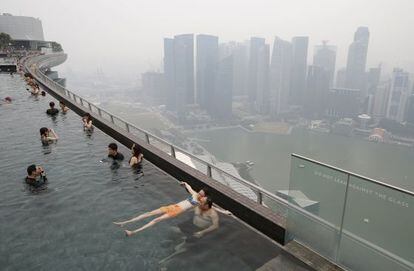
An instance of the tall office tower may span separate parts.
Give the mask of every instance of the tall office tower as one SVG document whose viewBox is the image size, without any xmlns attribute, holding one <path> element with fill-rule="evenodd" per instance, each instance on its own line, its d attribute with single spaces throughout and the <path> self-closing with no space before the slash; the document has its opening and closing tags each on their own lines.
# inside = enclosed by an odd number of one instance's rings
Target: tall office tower
<svg viewBox="0 0 414 271">
<path fill-rule="evenodd" d="M 342 68 L 337 71 L 336 82 L 335 86 L 338 88 L 345 88 L 346 82 L 346 68 Z"/>
<path fill-rule="evenodd" d="M 218 37 L 209 35 L 197 34 L 196 69 L 196 100 L 200 107 L 206 110 L 210 113 L 213 111 L 214 96 L 216 95 L 214 91 L 215 87 L 215 77 L 217 70 L 219 48 L 218 45 Z"/>
<path fill-rule="evenodd" d="M 374 96 L 374 100 L 373 107 L 372 116 L 377 119 L 380 119 L 386 116 L 386 114 L 389 96 L 390 86 L 391 82 L 387 81 L 382 83 L 378 85 Z"/>
<path fill-rule="evenodd" d="M 348 54 L 347 67 L 345 87 L 349 88 L 361 90 L 361 95 L 363 99 L 367 94 L 365 83 L 365 73 L 367 57 L 369 38 L 369 31 L 367 27 L 359 27 L 354 35 L 354 40 L 349 47 Z"/>
<path fill-rule="evenodd" d="M 233 71 L 233 95 L 247 95 L 248 77 L 249 52 L 249 46 L 248 41 L 241 43 L 235 43 L 233 50 L 233 64 L 234 62 Z"/>
<path fill-rule="evenodd" d="M 291 75 L 292 53 L 292 47 L 290 42 L 281 39 L 276 37 L 274 42 L 272 55 L 271 59 L 270 70 L 270 91 L 269 95 L 270 111 L 271 116 L 275 116 L 279 115 L 288 111 L 288 106 L 290 86 Z"/>
<path fill-rule="evenodd" d="M 258 112 L 264 114 L 268 114 L 270 105 L 269 98 L 270 94 L 269 93 L 269 68 L 270 52 L 270 48 L 268 44 L 264 44 L 266 45 L 259 50 L 258 66 L 258 70 L 257 93 L 257 100 L 256 104 Z"/>
<path fill-rule="evenodd" d="M 217 119 L 224 121 L 230 119 L 232 114 L 232 101 L 234 66 L 234 62 L 233 55 L 229 55 L 224 57 L 219 60 L 218 67 L 216 71 L 215 79 L 215 94 L 213 98 L 213 102 L 211 115 Z"/>
<path fill-rule="evenodd" d="M 404 71 L 401 69 L 395 68 L 393 71 L 390 88 L 390 92 L 388 102 L 386 117 L 400 122 L 404 121 L 404 117 L 408 98 L 411 94 L 409 75 L 409 73 Z"/>
<path fill-rule="evenodd" d="M 381 72 L 381 66 L 376 67 L 378 68 L 370 68 L 368 72 L 367 71 L 366 82 L 366 86 L 367 94 L 375 94 L 380 80 Z"/>
<path fill-rule="evenodd" d="M 406 107 L 405 117 L 405 121 L 411 125 L 414 125 L 414 94 L 413 94 L 409 96 L 408 99 Z"/>
<path fill-rule="evenodd" d="M 265 43 L 265 39 L 262 38 L 252 37 L 250 43 L 249 73 L 248 76 L 248 97 L 251 108 L 260 112 L 264 113 L 266 105 L 262 103 L 268 94 L 268 90 L 269 84 L 268 80 L 269 78 L 269 46 Z"/>
<path fill-rule="evenodd" d="M 292 40 L 292 67 L 291 72 L 290 95 L 290 104 L 295 105 L 303 105 L 306 86 L 307 57 L 308 45 L 308 37 L 294 37 Z"/>
<path fill-rule="evenodd" d="M 323 68 L 329 75 L 329 87 L 332 88 L 335 74 L 336 53 L 337 49 L 336 46 L 331 46 L 327 45 L 327 41 L 323 41 L 322 45 L 315 46 L 314 54 L 313 59 L 313 65 L 316 66 Z"/>
<path fill-rule="evenodd" d="M 175 95 L 176 109 L 179 115 L 184 113 L 186 106 L 190 104 L 194 104 L 194 99 L 195 95 L 194 88 L 194 41 L 193 34 L 185 34 L 181 35 L 176 35 L 174 38 L 174 51 L 175 85 L 174 83 Z"/>
<path fill-rule="evenodd" d="M 175 82 L 175 75 L 174 52 L 174 39 L 168 38 L 164 38 L 164 76 L 165 88 L 167 99 L 166 104 L 168 109 L 174 111 L 176 110 L 176 105 Z"/>
<path fill-rule="evenodd" d="M 325 114 L 329 90 L 330 78 L 331 73 L 323 68 L 319 66 L 312 65 L 308 68 L 306 92 L 305 98 L 304 109 L 307 118 L 313 118 L 311 119 L 321 118 Z"/>
</svg>

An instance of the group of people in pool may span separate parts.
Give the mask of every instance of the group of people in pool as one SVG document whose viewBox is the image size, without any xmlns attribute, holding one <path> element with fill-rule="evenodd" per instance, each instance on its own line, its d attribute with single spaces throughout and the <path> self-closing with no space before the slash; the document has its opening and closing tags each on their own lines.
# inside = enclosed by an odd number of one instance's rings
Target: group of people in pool
<svg viewBox="0 0 414 271">
<path fill-rule="evenodd" d="M 191 209 L 194 209 L 195 215 L 193 220 L 194 224 L 203 229 L 194 233 L 194 237 L 201 237 L 207 233 L 219 228 L 219 217 L 217 211 L 231 216 L 231 212 L 213 207 L 213 202 L 208 189 L 204 188 L 197 192 L 186 182 L 179 183 L 185 187 L 190 196 L 184 200 L 174 204 L 163 206 L 135 217 L 128 220 L 113 223 L 122 227 L 129 223 L 139 221 L 148 217 L 159 216 L 134 231 L 125 230 L 126 236 L 131 236 L 139 232 L 152 226 L 161 221 L 173 218 Z M 26 183 L 34 187 L 39 187 L 48 181 L 43 167 L 32 164 L 27 169 Z M 142 168 L 143 154 L 141 148 L 134 143 L 131 148 L 132 157 L 129 160 L 129 166 L 136 169 L 137 173 L 142 173 Z M 48 144 L 56 141 L 60 138 L 53 129 L 45 127 L 40 128 L 41 140 L 43 144 Z M 124 155 L 118 151 L 118 147 L 116 143 L 110 143 L 108 146 L 108 157 L 114 161 L 124 161 Z M 84 131 L 93 132 L 93 122 L 90 113 L 85 113 L 82 119 Z M 31 95 L 38 95 L 40 90 L 37 84 L 31 76 L 25 76 L 28 85 L 32 87 Z M 50 107 L 46 112 L 49 116 L 54 116 L 60 112 L 55 107 L 55 102 L 49 102 Z M 65 113 L 69 110 L 66 106 L 63 101 L 59 103 L 62 113 Z"/>
</svg>

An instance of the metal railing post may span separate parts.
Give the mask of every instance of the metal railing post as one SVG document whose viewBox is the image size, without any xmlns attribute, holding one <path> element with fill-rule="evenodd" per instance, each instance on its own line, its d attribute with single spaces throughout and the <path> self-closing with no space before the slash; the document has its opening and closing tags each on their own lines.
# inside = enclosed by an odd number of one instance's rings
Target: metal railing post
<svg viewBox="0 0 414 271">
<path fill-rule="evenodd" d="M 92 107 L 90 103 L 88 101 L 88 106 L 90 111 L 92 111 Z"/>
<path fill-rule="evenodd" d="M 343 205 L 342 212 L 341 222 L 338 235 L 337 238 L 335 250 L 335 256 L 334 254 L 335 262 L 337 263 L 339 259 L 338 258 L 341 240 L 342 238 L 342 234 L 343 230 L 344 220 L 346 209 L 347 200 L 348 196 L 349 185 L 350 181 L 350 176 L 351 176 L 348 172 L 347 176 L 347 180 L 345 193 Z"/>
<path fill-rule="evenodd" d="M 207 176 L 211 178 L 212 176 L 212 170 L 210 165 L 208 163 L 207 166 Z"/>
<path fill-rule="evenodd" d="M 260 190 L 258 190 L 257 193 L 257 204 L 258 202 L 261 206 L 263 202 L 263 196 Z"/>
<path fill-rule="evenodd" d="M 98 107 L 97 106 L 99 116 L 102 117 L 102 113 L 100 108 Z"/>
<path fill-rule="evenodd" d="M 114 123 L 114 119 L 113 115 L 110 115 L 111 122 Z"/>
<path fill-rule="evenodd" d="M 171 156 L 175 158 L 176 158 L 175 149 L 173 145 L 170 145 L 171 152 Z"/>
<path fill-rule="evenodd" d="M 145 135 L 146 141 L 149 145 L 150 143 L 150 141 L 149 136 L 146 132 Z"/>
<path fill-rule="evenodd" d="M 125 123 L 126 131 L 129 132 L 130 132 L 129 124 L 127 123 Z"/>
<path fill-rule="evenodd" d="M 83 100 L 80 96 L 79 100 L 80 98 L 80 102 L 83 107 L 84 103 L 83 105 Z"/>
</svg>

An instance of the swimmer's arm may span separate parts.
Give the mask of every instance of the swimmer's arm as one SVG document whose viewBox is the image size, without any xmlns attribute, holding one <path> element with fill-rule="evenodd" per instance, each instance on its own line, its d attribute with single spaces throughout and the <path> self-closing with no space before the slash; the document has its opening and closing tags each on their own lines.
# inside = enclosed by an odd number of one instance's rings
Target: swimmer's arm
<svg viewBox="0 0 414 271">
<path fill-rule="evenodd" d="M 180 184 L 184 186 L 191 195 L 196 195 L 197 193 L 197 192 L 193 190 L 191 186 L 187 183 L 185 182 L 181 182 Z"/>
<path fill-rule="evenodd" d="M 219 228 L 219 218 L 217 212 L 213 211 L 211 215 L 210 216 L 212 220 L 212 225 L 205 229 L 197 232 L 195 233 L 194 234 L 195 237 L 201 237 L 207 233 L 208 233 L 215 230 Z"/>
<path fill-rule="evenodd" d="M 228 215 L 232 215 L 232 213 L 230 211 L 226 210 L 213 206 L 212 208 L 216 211 L 222 214 Z"/>
<path fill-rule="evenodd" d="M 50 129 L 51 133 L 52 131 L 53 137 L 49 137 L 53 140 L 58 140 L 59 138 L 59 137 L 53 129 Z"/>
<path fill-rule="evenodd" d="M 141 162 L 144 156 L 143 154 L 140 154 L 137 161 L 139 164 Z"/>
</svg>

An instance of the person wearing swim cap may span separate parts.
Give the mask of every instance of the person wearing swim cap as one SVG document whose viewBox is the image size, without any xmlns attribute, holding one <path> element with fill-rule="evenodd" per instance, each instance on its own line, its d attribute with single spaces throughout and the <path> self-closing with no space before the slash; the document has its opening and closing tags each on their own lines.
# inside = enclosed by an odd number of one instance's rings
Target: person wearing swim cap
<svg viewBox="0 0 414 271">
<path fill-rule="evenodd" d="M 121 227 L 128 223 L 138 221 L 152 216 L 161 215 L 154 219 L 145 225 L 133 231 L 125 230 L 126 236 L 131 236 L 143 230 L 152 226 L 161 221 L 175 217 L 183 213 L 188 210 L 192 209 L 205 203 L 207 199 L 206 189 L 203 189 L 198 192 L 194 191 L 192 187 L 186 182 L 181 182 L 180 185 L 184 186 L 190 194 L 188 198 L 178 203 L 160 207 L 160 208 L 154 210 L 140 215 L 129 220 L 124 221 L 120 222 L 114 222 L 114 224 L 121 226 Z"/>
</svg>

